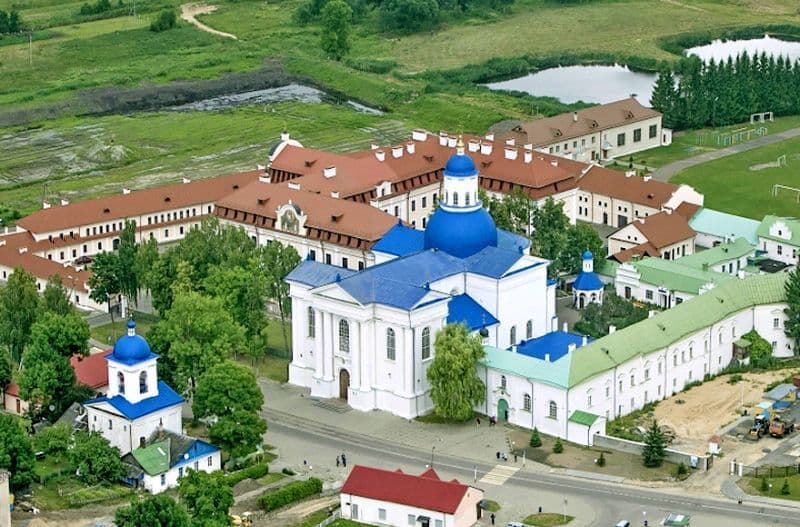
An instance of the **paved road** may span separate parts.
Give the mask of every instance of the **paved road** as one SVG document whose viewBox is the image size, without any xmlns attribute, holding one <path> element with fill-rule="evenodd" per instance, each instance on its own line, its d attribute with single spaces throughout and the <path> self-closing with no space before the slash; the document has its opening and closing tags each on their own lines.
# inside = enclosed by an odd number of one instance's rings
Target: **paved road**
<svg viewBox="0 0 800 527">
<path fill-rule="evenodd" d="M 734 145 L 721 149 L 707 152 L 668 164 L 656 170 L 652 175 L 654 179 L 661 181 L 667 181 L 673 176 L 684 169 L 718 159 L 757 148 L 762 146 L 776 143 L 788 139 L 800 136 L 800 128 L 795 128 L 785 131 L 760 137 L 747 142 Z"/>
<path fill-rule="evenodd" d="M 499 501 L 503 506 L 498 516 L 498 525 L 511 520 L 519 520 L 524 512 L 533 512 L 539 504 L 547 510 L 560 512 L 565 498 L 568 502 L 568 513 L 576 516 L 574 527 L 595 526 L 604 527 L 613 525 L 620 519 L 629 519 L 638 527 L 645 511 L 651 525 L 656 525 L 670 511 L 683 512 L 693 516 L 692 525 L 706 527 L 781 526 L 800 525 L 800 515 L 796 509 L 762 506 L 745 502 L 742 506 L 724 499 L 703 498 L 669 492 L 665 489 L 650 489 L 575 478 L 527 468 L 517 471 L 502 485 L 481 485 L 489 498 Z M 326 474 L 335 479 L 344 479 L 345 471 L 334 467 L 332 461 L 339 452 L 347 451 L 349 463 L 373 464 L 387 468 L 418 471 L 433 460 L 437 470 L 447 477 L 456 477 L 467 482 L 485 477 L 496 465 L 435 453 L 435 443 L 432 449 L 413 448 L 373 437 L 369 437 L 281 412 L 266 410 L 265 415 L 269 422 L 268 442 L 280 448 L 280 462 L 302 466 L 303 460 L 307 460 L 310 473 L 317 475 Z"/>
</svg>

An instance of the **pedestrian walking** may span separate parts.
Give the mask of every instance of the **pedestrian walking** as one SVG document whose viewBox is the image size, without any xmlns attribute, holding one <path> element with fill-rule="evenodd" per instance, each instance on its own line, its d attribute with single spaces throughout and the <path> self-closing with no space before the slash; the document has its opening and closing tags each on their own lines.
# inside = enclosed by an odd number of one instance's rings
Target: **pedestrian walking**
<svg viewBox="0 0 800 527">
<path fill-rule="evenodd" d="M 491 524 L 491 525 L 495 525 L 495 514 L 493 513 L 492 512 L 490 516 Z"/>
<path fill-rule="evenodd" d="M 337 455 L 336 460 L 336 466 L 339 467 L 341 463 L 340 457 L 341 456 Z"/>
<path fill-rule="evenodd" d="M 518 455 L 516 452 L 514 455 L 514 462 L 517 463 L 518 459 Z"/>
<path fill-rule="evenodd" d="M 479 417 L 476 417 L 476 422 L 477 426 L 480 426 L 481 422 Z"/>
<path fill-rule="evenodd" d="M 345 453 L 343 453 L 342 452 L 341 457 L 342 466 L 345 467 L 347 466 L 347 463 Z"/>
</svg>

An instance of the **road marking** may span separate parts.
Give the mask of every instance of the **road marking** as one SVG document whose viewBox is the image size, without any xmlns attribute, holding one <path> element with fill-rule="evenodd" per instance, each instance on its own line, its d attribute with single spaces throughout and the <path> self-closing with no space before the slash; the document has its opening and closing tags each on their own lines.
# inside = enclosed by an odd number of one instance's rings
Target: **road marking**
<svg viewBox="0 0 800 527">
<path fill-rule="evenodd" d="M 519 469 L 519 467 L 514 467 L 502 465 L 497 465 L 492 470 L 485 474 L 483 478 L 480 479 L 480 483 L 496 485 L 502 485 L 516 473 Z"/>
</svg>

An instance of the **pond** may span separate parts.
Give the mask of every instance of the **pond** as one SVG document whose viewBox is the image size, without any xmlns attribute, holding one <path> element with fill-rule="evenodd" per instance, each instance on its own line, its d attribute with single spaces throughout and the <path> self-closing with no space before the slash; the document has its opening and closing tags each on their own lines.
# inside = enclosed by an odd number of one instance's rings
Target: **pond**
<svg viewBox="0 0 800 527">
<path fill-rule="evenodd" d="M 623 65 L 611 66 L 573 66 L 550 68 L 514 79 L 487 84 L 490 89 L 522 91 L 532 95 L 554 97 L 565 103 L 572 103 L 580 101 L 591 103 L 606 103 L 622 99 L 634 94 L 641 103 L 649 106 L 649 100 L 657 75 L 652 73 L 635 72 Z M 735 56 L 746 50 L 750 55 L 765 52 L 771 54 L 788 56 L 792 60 L 800 59 L 800 42 L 783 41 L 766 35 L 761 38 L 755 39 L 722 41 L 718 40 L 703 46 L 698 46 L 687 50 L 687 54 L 695 54 L 703 60 L 727 60 L 728 56 Z"/>
<path fill-rule="evenodd" d="M 321 90 L 299 84 L 290 84 L 285 86 L 228 95 L 223 95 L 172 107 L 168 110 L 179 111 L 217 111 L 242 106 L 260 104 L 266 104 L 291 101 L 309 103 L 336 102 L 332 96 Z M 343 102 L 357 111 L 377 115 L 383 115 L 382 111 L 349 100 Z"/>
</svg>

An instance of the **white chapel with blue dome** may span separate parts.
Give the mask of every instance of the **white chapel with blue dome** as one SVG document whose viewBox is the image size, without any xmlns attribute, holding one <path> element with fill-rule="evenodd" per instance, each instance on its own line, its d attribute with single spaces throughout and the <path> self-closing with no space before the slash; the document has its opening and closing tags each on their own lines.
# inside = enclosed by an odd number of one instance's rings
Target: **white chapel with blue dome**
<svg viewBox="0 0 800 527">
<path fill-rule="evenodd" d="M 529 255 L 529 239 L 498 229 L 478 197 L 479 173 L 460 140 L 444 171 L 438 209 L 431 215 L 424 232 L 399 223 L 372 247 L 376 265 L 357 271 L 309 260 L 302 262 L 287 276 L 292 300 L 293 357 L 289 370 L 289 383 L 309 388 L 313 397 L 346 399 L 355 410 L 381 409 L 410 419 L 432 410 L 426 371 L 433 357 L 435 333 L 448 323 L 463 323 L 483 337 L 485 344 L 506 349 L 528 339 L 540 337 L 556 329 L 555 283 L 546 277 L 549 261 Z"/>
<path fill-rule="evenodd" d="M 591 251 L 585 250 L 582 256 L 582 269 L 573 283 L 573 306 L 579 309 L 585 308 L 588 304 L 592 303 L 602 305 L 603 297 L 604 284 L 593 270 L 593 255 Z"/>
</svg>

